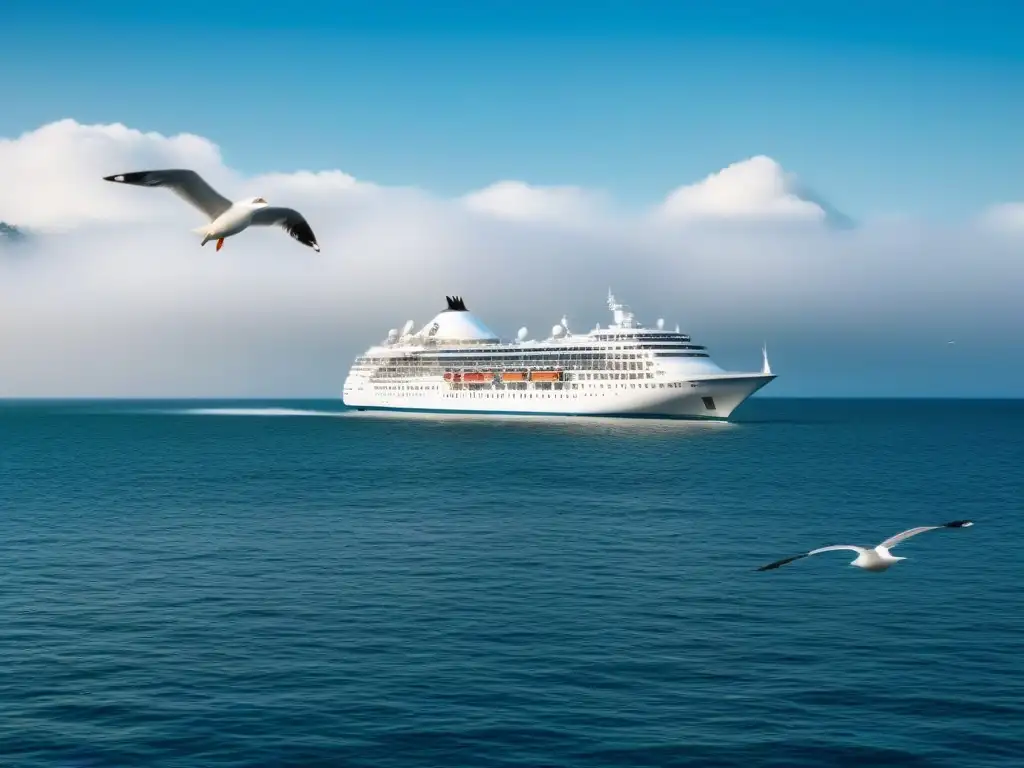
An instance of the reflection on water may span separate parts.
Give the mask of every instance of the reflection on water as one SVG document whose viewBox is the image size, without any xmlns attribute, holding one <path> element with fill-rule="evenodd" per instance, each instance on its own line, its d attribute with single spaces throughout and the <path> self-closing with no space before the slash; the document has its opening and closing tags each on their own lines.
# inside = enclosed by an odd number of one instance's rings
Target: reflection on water
<svg viewBox="0 0 1024 768">
<path fill-rule="evenodd" d="M 343 415 L 350 418 L 424 420 L 438 423 L 481 424 L 500 424 L 508 426 L 527 426 L 531 429 L 541 428 L 561 431 L 602 432 L 644 434 L 682 433 L 734 428 L 736 424 L 722 421 L 615 417 L 526 414 L 519 415 L 501 414 L 473 414 L 457 413 L 447 414 L 387 411 L 346 411 Z"/>
</svg>

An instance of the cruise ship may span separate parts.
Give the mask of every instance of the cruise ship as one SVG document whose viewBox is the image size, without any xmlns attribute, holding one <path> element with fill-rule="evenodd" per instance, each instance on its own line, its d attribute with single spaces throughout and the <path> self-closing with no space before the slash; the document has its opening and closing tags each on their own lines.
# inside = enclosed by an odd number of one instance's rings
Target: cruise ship
<svg viewBox="0 0 1024 768">
<path fill-rule="evenodd" d="M 751 395 L 774 379 L 764 347 L 760 372 L 728 372 L 713 362 L 706 347 L 692 342 L 689 334 L 666 331 L 660 318 L 654 328 L 645 328 L 609 290 L 607 302 L 614 322 L 581 334 L 570 331 L 566 317 L 553 327 L 549 338 L 529 341 L 527 328 L 520 329 L 515 340 L 502 340 L 471 312 L 460 296 L 447 296 L 447 307 L 415 333 L 411 319 L 401 331 L 392 328 L 386 340 L 357 357 L 343 385 L 343 403 L 353 409 L 426 412 L 725 420 Z"/>
</svg>

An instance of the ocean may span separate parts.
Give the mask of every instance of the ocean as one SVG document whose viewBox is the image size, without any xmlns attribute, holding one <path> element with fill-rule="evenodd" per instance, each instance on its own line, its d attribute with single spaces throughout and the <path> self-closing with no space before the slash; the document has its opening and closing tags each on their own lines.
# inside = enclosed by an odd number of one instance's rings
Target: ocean
<svg viewBox="0 0 1024 768">
<path fill-rule="evenodd" d="M 1024 401 L 790 400 L 754 397 L 727 424 L 543 418 L 403 417 L 347 412 L 336 402 L 0 402 L 0 765 L 13 767 L 458 766 L 947 766 L 957 768 L 1024 765 Z M 829 552 L 762 573 L 762 564 L 829 543 L 875 544 L 900 530 L 964 518 L 974 527 L 925 533 L 896 548 L 907 559 L 882 575 L 849 567 L 853 552 Z"/>
</svg>

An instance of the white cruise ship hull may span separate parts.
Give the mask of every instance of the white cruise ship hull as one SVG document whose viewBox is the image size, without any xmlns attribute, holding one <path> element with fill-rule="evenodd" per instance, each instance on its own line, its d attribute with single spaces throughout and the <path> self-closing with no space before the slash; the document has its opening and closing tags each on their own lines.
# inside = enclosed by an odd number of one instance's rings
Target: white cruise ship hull
<svg viewBox="0 0 1024 768">
<path fill-rule="evenodd" d="M 401 331 L 391 328 L 385 342 L 373 346 L 357 357 L 344 383 L 342 401 L 348 407 L 360 410 L 509 415 L 540 415 L 719 420 L 728 419 L 745 400 L 774 379 L 764 347 L 761 372 L 729 372 L 715 364 L 705 346 L 694 343 L 688 334 L 664 330 L 664 321 L 659 319 L 655 328 L 645 328 L 609 291 L 608 304 L 615 322 L 582 334 L 569 331 L 565 316 L 544 340 L 527 340 L 528 329 L 520 328 L 514 341 L 503 341 L 470 312 L 460 296 L 445 296 L 448 306 L 416 333 L 411 319 Z"/>
<path fill-rule="evenodd" d="M 748 398 L 775 378 L 773 374 L 745 373 L 713 376 L 677 383 L 682 386 L 645 388 L 641 382 L 636 389 L 603 389 L 596 386 L 577 390 L 570 389 L 537 391 L 452 388 L 445 382 L 422 383 L 420 390 L 394 391 L 375 386 L 370 381 L 346 381 L 342 401 L 348 407 L 359 410 L 508 415 L 547 415 L 716 420 L 725 420 Z"/>
</svg>

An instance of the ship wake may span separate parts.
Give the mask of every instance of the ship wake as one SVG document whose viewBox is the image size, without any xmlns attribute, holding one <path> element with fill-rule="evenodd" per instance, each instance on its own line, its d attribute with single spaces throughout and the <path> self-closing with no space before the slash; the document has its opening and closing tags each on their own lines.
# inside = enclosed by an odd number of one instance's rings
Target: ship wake
<svg viewBox="0 0 1024 768">
<path fill-rule="evenodd" d="M 266 417 L 341 417 L 347 414 L 343 412 L 268 407 L 262 408 L 256 407 L 244 408 L 209 407 L 205 408 L 190 408 L 173 410 L 172 413 L 180 415 L 227 416 Z"/>
</svg>

